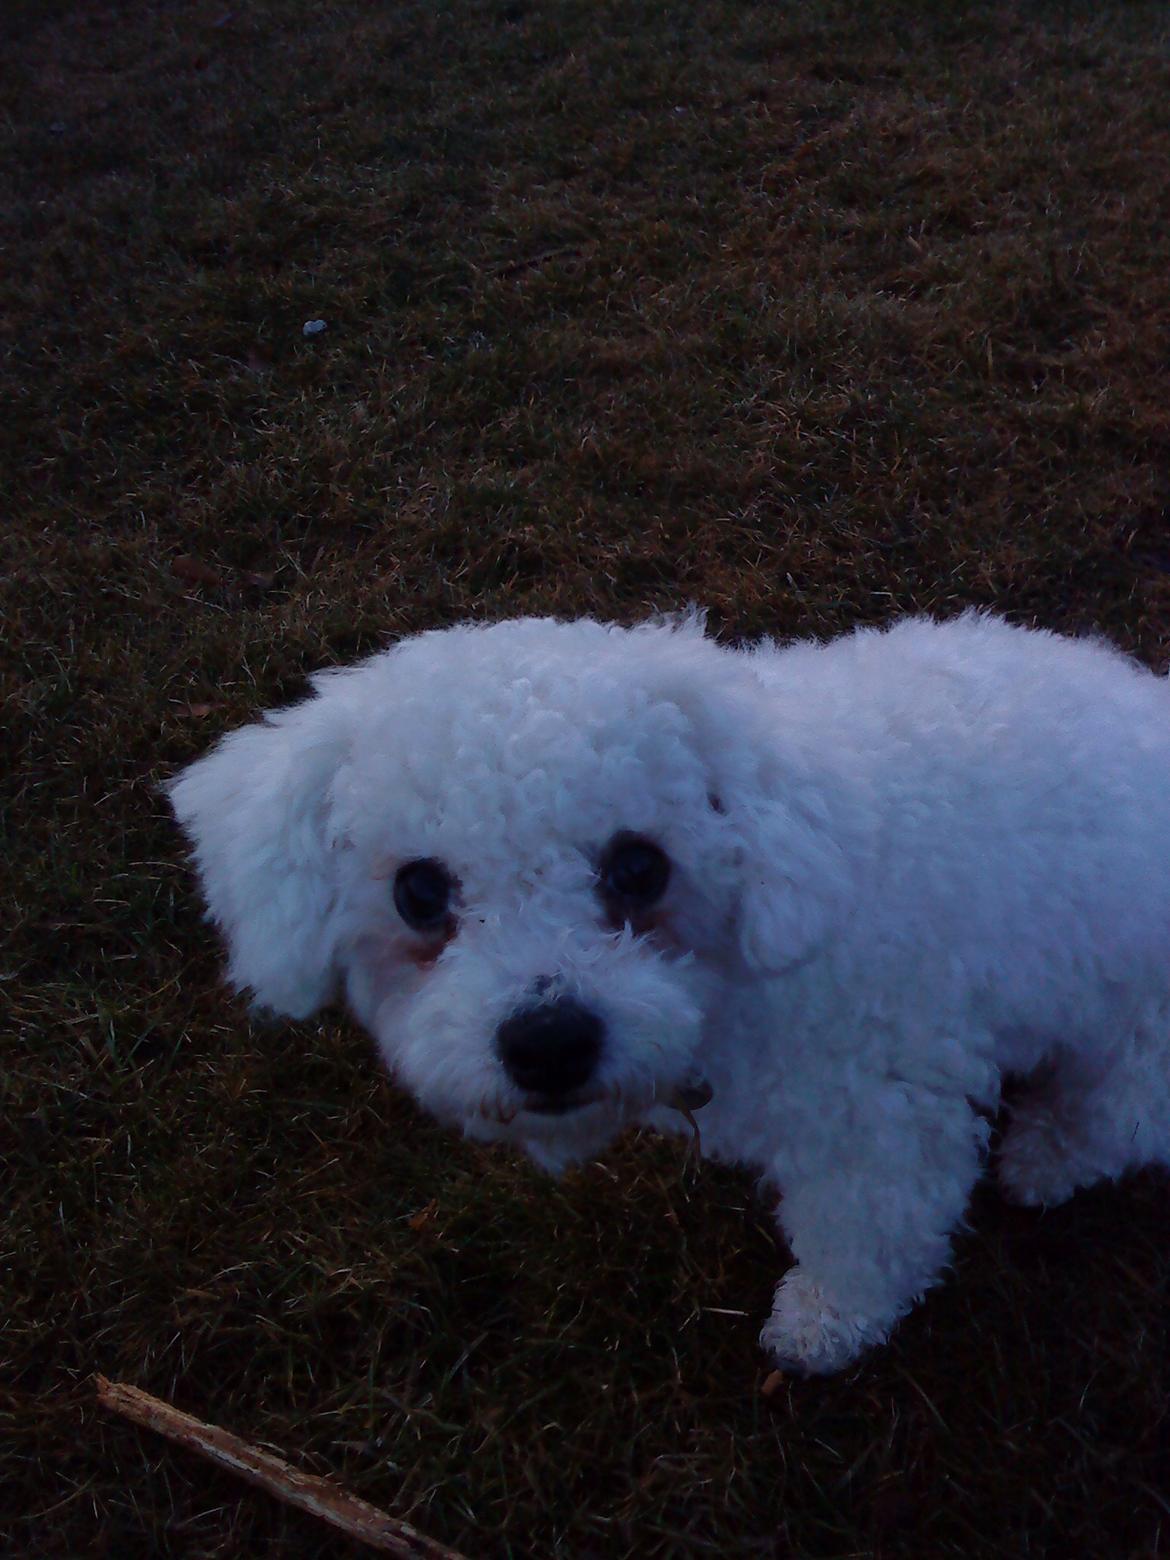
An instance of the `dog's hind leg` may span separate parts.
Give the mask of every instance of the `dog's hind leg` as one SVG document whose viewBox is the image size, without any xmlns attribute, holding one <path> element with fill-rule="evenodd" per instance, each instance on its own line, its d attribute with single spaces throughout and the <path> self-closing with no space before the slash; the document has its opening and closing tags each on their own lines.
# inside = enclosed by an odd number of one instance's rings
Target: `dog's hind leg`
<svg viewBox="0 0 1170 1560">
<path fill-rule="evenodd" d="M 1001 1189 L 1010 1200 L 1028 1206 L 1054 1206 L 1066 1200 L 1076 1190 L 1146 1164 L 1170 1162 L 1170 1046 L 1166 1013 L 1160 1010 L 1149 1023 L 1143 1023 L 1122 1041 L 1098 1055 L 1063 1051 L 1041 1080 L 1012 1107 L 996 1172 Z"/>
</svg>

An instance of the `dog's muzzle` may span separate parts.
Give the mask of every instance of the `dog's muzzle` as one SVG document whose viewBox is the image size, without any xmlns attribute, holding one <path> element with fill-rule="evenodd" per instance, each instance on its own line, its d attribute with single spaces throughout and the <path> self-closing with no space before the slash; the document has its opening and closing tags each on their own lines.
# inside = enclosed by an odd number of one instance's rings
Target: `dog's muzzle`
<svg viewBox="0 0 1170 1560">
<path fill-rule="evenodd" d="M 563 997 L 526 1008 L 504 1021 L 497 1030 L 496 1044 L 502 1063 L 512 1082 L 529 1097 L 525 1102 L 525 1108 L 549 1114 L 564 1113 L 599 1097 L 588 1089 L 595 1076 L 602 1051 L 604 1027 L 598 1015 L 572 998 Z"/>
</svg>

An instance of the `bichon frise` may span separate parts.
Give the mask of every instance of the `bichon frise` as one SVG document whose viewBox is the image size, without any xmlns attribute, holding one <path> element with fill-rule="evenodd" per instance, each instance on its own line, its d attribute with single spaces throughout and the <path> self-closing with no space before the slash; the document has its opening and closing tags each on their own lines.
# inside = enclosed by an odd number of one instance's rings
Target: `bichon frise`
<svg viewBox="0 0 1170 1560">
<path fill-rule="evenodd" d="M 979 1169 L 1004 1074 L 1036 1075 L 1010 1119 L 997 1170 L 1016 1201 L 1045 1204 L 1170 1152 L 1170 691 L 1163 680 L 1101 643 L 1069 640 L 972 613 L 942 624 L 918 619 L 828 643 L 732 650 L 711 641 L 696 617 L 632 628 L 532 618 L 425 633 L 353 667 L 316 676 L 314 696 L 231 735 L 171 783 L 173 807 L 191 839 L 210 912 L 228 939 L 231 979 L 275 1012 L 301 1018 L 330 1000 L 339 984 L 395 1075 L 431 1112 L 476 1138 L 514 1142 L 552 1172 L 593 1154 L 634 1121 L 675 1129 L 699 1109 L 706 1148 L 755 1170 L 783 1193 L 777 1217 L 796 1261 L 779 1286 L 761 1341 L 778 1362 L 809 1373 L 835 1370 L 881 1339 L 939 1274 Z"/>
</svg>

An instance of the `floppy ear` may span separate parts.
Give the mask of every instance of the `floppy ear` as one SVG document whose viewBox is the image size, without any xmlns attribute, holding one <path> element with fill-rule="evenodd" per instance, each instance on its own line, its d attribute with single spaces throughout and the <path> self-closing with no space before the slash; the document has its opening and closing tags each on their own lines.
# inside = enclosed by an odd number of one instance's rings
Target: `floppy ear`
<svg viewBox="0 0 1170 1560">
<path fill-rule="evenodd" d="M 686 715 L 709 782 L 709 796 L 729 853 L 724 857 L 737 893 L 733 933 L 742 962 L 753 974 L 778 975 L 813 957 L 852 913 L 857 900 L 857 879 L 869 848 L 863 779 L 851 773 L 846 762 L 822 753 L 819 735 L 801 702 L 756 679 L 751 670 L 754 652 L 718 650 L 702 637 L 700 620 L 690 619 L 658 642 L 669 652 L 667 694 Z"/>
<path fill-rule="evenodd" d="M 330 923 L 335 895 L 328 817 L 331 788 L 347 747 L 334 719 L 324 714 L 320 698 L 265 715 L 264 722 L 229 734 L 208 754 L 173 779 L 166 788 L 176 816 L 190 840 L 209 913 L 225 935 L 229 950 L 228 978 L 239 988 L 251 988 L 257 1004 L 293 1017 L 304 1017 L 329 1000 L 334 986 L 334 951 Z"/>
<path fill-rule="evenodd" d="M 761 974 L 778 975 L 814 956 L 848 915 L 854 898 L 853 876 L 847 847 L 835 837 L 828 818 L 813 817 L 778 802 L 768 801 L 731 811 L 741 884 L 737 926 L 740 953 L 748 967 Z"/>
</svg>

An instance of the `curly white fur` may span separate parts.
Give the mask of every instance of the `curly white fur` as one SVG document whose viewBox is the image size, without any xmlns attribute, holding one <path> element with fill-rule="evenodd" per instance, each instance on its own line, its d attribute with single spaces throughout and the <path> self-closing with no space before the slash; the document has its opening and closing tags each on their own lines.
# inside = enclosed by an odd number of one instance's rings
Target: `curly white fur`
<svg viewBox="0 0 1170 1560">
<path fill-rule="evenodd" d="M 596 1151 L 632 1120 L 674 1127 L 680 1087 L 702 1078 L 713 1092 L 700 1117 L 706 1149 L 755 1168 L 784 1192 L 777 1216 L 797 1263 L 780 1285 L 762 1341 L 776 1359 L 806 1371 L 833 1371 L 882 1338 L 941 1272 L 987 1143 L 986 1115 L 1007 1072 L 1039 1075 L 1009 1124 L 998 1171 L 1005 1190 L 1023 1202 L 1054 1202 L 1093 1181 L 1170 1156 L 1170 696 L 1165 682 L 1101 643 L 1067 640 L 972 613 L 943 624 L 918 619 L 820 644 L 729 650 L 706 638 L 699 618 L 626 628 L 528 619 L 421 634 L 355 667 L 317 676 L 314 697 L 231 736 L 172 782 L 173 807 L 192 839 L 208 905 L 230 945 L 230 978 L 268 1008 L 303 1017 L 342 988 L 396 1076 L 430 1109 L 475 1137 L 515 1141 L 552 1171 Z M 590 1084 L 558 1115 L 539 1108 L 501 1059 L 500 1030 L 512 1015 L 554 998 L 593 1015 L 603 1040 Z M 598 887 L 599 863 L 614 839 L 649 839 L 671 863 L 662 902 L 616 919 Z M 451 913 L 439 934 L 411 931 L 394 906 L 394 875 L 410 861 L 440 862 L 452 881 Z"/>
</svg>

